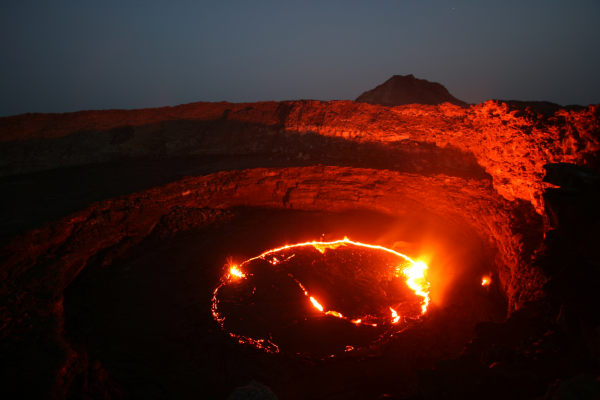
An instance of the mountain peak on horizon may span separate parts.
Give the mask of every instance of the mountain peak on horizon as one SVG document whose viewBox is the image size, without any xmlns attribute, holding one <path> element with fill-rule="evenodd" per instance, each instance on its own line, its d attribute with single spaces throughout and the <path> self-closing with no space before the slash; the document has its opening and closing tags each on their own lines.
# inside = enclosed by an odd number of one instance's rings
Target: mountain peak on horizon
<svg viewBox="0 0 600 400">
<path fill-rule="evenodd" d="M 438 105 L 446 102 L 463 107 L 468 106 L 468 103 L 460 100 L 451 95 L 447 89 L 439 83 L 416 78 L 411 74 L 405 76 L 399 75 L 395 75 L 382 84 L 371 90 L 365 92 L 355 99 L 356 102 L 361 102 L 371 104 L 389 106 L 395 106 L 412 104 Z"/>
</svg>

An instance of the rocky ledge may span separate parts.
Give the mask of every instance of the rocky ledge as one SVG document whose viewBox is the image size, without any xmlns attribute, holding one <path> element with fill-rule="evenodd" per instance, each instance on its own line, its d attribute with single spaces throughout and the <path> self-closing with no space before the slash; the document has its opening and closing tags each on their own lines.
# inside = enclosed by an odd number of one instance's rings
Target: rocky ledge
<svg viewBox="0 0 600 400">
<path fill-rule="evenodd" d="M 598 170 L 598 154 L 600 150 L 600 105 L 590 106 L 582 110 L 561 109 L 549 114 L 523 104 L 509 104 L 491 100 L 465 109 L 448 103 L 435 106 L 415 105 L 388 107 L 345 101 L 295 101 L 251 103 L 198 103 L 157 109 L 88 111 L 66 114 L 28 114 L 0 119 L 0 175 L 5 176 L 53 168 L 88 164 L 128 157 L 152 156 L 160 158 L 199 154 L 267 154 L 311 160 L 324 164 L 335 164 L 341 160 L 350 160 L 352 165 L 422 174 L 446 174 L 465 177 L 492 178 L 495 190 L 508 200 L 522 199 L 534 204 L 539 214 L 543 214 L 544 165 L 548 163 L 568 162 Z"/>
</svg>

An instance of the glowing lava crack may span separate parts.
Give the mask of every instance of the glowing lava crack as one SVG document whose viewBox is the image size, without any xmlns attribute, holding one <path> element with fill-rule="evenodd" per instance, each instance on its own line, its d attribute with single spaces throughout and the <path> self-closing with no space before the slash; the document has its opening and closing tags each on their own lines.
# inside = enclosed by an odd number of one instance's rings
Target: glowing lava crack
<svg viewBox="0 0 600 400">
<path fill-rule="evenodd" d="M 308 356 L 327 357 L 353 350 L 367 348 L 407 328 L 426 312 L 429 302 L 429 284 L 426 278 L 427 264 L 385 247 L 355 242 L 345 239 L 331 242 L 307 242 L 273 249 L 239 264 L 229 263 L 227 272 L 214 292 L 212 307 L 213 316 L 222 329 L 241 343 L 249 344 L 269 352 L 278 352 Z"/>
</svg>

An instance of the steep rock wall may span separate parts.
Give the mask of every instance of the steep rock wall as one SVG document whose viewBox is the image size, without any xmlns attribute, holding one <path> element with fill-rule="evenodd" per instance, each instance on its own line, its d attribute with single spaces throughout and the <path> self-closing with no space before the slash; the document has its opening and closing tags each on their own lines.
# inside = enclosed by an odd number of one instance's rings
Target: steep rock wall
<svg viewBox="0 0 600 400">
<path fill-rule="evenodd" d="M 346 158 L 365 161 L 365 165 L 383 163 L 381 167 L 416 173 L 449 173 L 454 169 L 477 175 L 482 167 L 492 177 L 495 189 L 508 200 L 522 199 L 532 203 L 541 214 L 543 207 L 541 196 L 542 189 L 543 165 L 550 162 L 569 162 L 598 169 L 598 156 L 600 149 L 600 106 L 591 106 L 581 111 L 560 110 L 552 115 L 541 114 L 531 109 L 519 109 L 500 102 L 490 101 L 464 109 L 447 103 L 437 106 L 413 105 L 394 107 L 385 107 L 347 101 L 296 101 L 292 102 L 232 103 L 199 103 L 153 109 L 88 111 L 66 114 L 28 114 L 0 119 L 0 175 L 4 176 L 52 168 L 100 162 L 124 156 L 132 157 L 143 156 L 166 157 L 195 154 L 239 154 L 262 153 L 335 159 Z"/>
</svg>

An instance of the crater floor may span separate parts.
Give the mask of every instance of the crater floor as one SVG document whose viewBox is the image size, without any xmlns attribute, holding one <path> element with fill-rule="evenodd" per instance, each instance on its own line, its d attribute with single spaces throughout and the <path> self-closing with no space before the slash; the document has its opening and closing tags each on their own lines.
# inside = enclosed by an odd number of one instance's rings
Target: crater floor
<svg viewBox="0 0 600 400">
<path fill-rule="evenodd" d="M 370 212 L 338 213 L 248 208 L 236 208 L 229 220 L 201 229 L 172 234 L 156 231 L 108 267 L 93 259 L 65 292 L 66 337 L 74 344 L 86 346 L 90 359 L 98 359 L 111 378 L 134 398 L 192 398 L 223 399 L 238 387 L 253 379 L 270 387 L 281 399 L 375 399 L 384 392 L 399 392 L 415 379 L 413 370 L 432 366 L 434 361 L 457 356 L 472 336 L 474 324 L 480 321 L 501 321 L 506 314 L 506 305 L 498 293 L 481 287 L 478 278 L 485 265 L 473 265 L 456 279 L 444 308 L 434 307 L 422 321 L 368 352 L 320 361 L 267 353 L 239 343 L 220 329 L 211 313 L 211 295 L 226 270 L 224 266 L 228 257 L 243 260 L 262 253 L 266 249 L 288 243 L 296 243 L 321 237 L 332 238 L 347 236 L 360 241 L 379 241 L 402 225 L 406 233 L 394 238 L 417 246 L 431 234 L 427 227 Z M 450 250 L 458 244 L 440 232 L 436 240 L 445 244 L 451 258 L 457 255 Z M 441 255 L 430 264 L 433 270 L 444 261 Z M 454 261 L 468 264 L 479 257 Z"/>
</svg>

